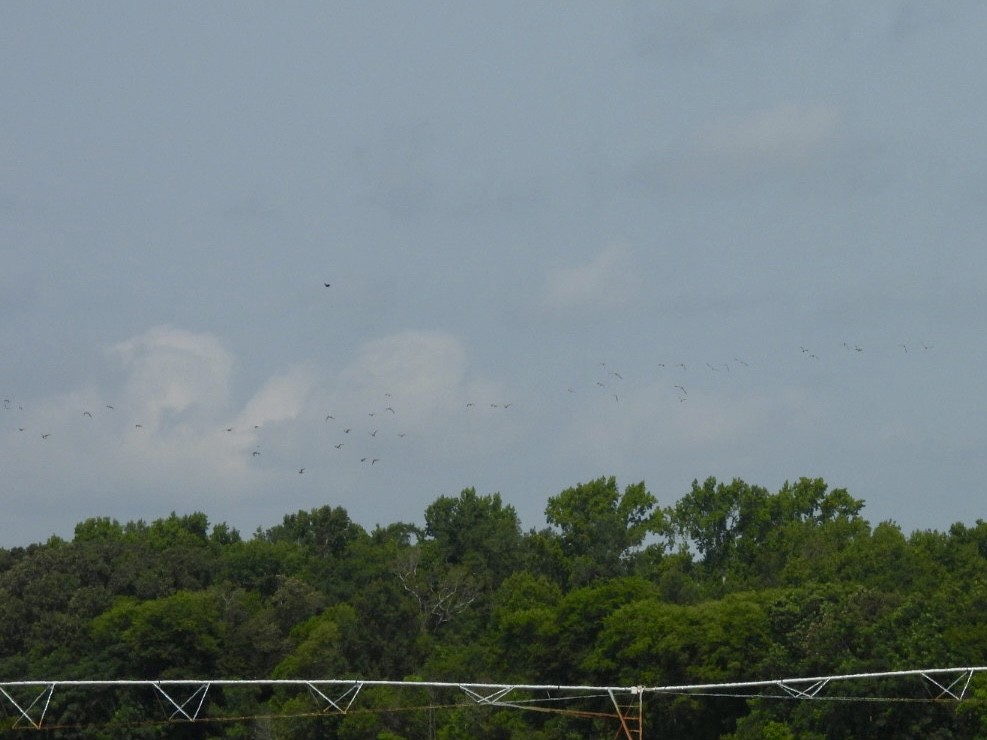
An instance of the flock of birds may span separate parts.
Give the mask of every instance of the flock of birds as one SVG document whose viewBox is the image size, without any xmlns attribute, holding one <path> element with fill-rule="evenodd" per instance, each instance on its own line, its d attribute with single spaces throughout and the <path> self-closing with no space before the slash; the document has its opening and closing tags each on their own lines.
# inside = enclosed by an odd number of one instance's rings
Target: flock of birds
<svg viewBox="0 0 987 740">
<path fill-rule="evenodd" d="M 373 467 L 386 463 L 384 439 L 405 439 L 408 435 L 407 430 L 400 427 L 400 406 L 390 393 L 383 393 L 382 400 L 361 419 L 354 419 L 352 414 L 337 420 L 337 413 L 331 409 L 324 411 L 323 421 L 328 439 L 327 452 L 342 455 L 347 454 L 362 465 Z M 655 369 L 668 383 L 668 389 L 679 404 L 689 401 L 691 383 L 702 384 L 695 372 L 725 375 L 748 370 L 751 364 L 738 356 L 729 361 L 695 363 L 678 362 L 657 362 Z M 590 388 L 598 394 L 608 394 L 616 404 L 621 402 L 624 377 L 623 372 L 599 361 Z M 31 430 L 22 420 L 29 417 L 22 405 L 6 397 L 2 402 L 2 413 L 8 419 L 15 419 L 13 427 L 19 433 L 29 435 L 33 432 L 41 442 L 47 442 L 53 435 L 52 429 Z M 488 402 L 470 400 L 465 402 L 464 413 L 475 414 L 484 411 L 505 411 L 512 408 L 513 402 Z M 923 341 L 913 345 L 898 343 L 894 351 L 905 354 L 932 350 L 934 346 Z M 865 347 L 843 341 L 841 352 L 856 354 L 865 353 Z M 99 414 L 93 408 L 76 409 L 72 412 L 93 422 Z M 819 356 L 811 347 L 799 346 L 800 354 L 808 361 L 820 360 Z M 248 453 L 252 460 L 261 457 L 266 450 L 257 443 Z M 264 438 L 258 424 L 247 430 L 252 441 Z M 587 391 L 587 384 L 566 387 L 568 395 Z M 117 413 L 115 404 L 105 403 L 98 412 L 112 414 Z M 131 419 L 134 432 L 144 432 L 145 423 Z M 238 437 L 235 426 L 226 426 L 218 431 Z M 296 464 L 297 475 L 304 475 L 310 467 Z M 324 282 L 324 288 L 330 288 L 332 283 Z"/>
<path fill-rule="evenodd" d="M 656 369 L 663 377 L 668 378 L 668 390 L 673 391 L 678 402 L 683 403 L 689 400 L 689 387 L 686 382 L 695 382 L 697 386 L 704 385 L 700 374 L 719 374 L 724 376 L 751 368 L 751 363 L 740 357 L 735 356 L 729 361 L 689 363 L 679 361 L 673 362 L 657 362 Z M 593 382 L 598 391 L 609 393 L 613 400 L 618 403 L 621 399 L 620 388 L 624 377 L 622 373 L 609 367 L 606 362 L 599 362 L 598 366 L 602 374 Z M 928 351 L 934 348 L 932 344 L 922 341 L 913 345 L 898 342 L 894 351 L 906 354 L 917 351 Z M 820 355 L 806 346 L 799 346 L 800 355 L 807 360 L 813 361 L 820 360 Z M 864 349 L 861 345 L 842 342 L 841 353 L 864 353 Z M 579 391 L 571 386 L 565 390 L 572 395 Z"/>
</svg>

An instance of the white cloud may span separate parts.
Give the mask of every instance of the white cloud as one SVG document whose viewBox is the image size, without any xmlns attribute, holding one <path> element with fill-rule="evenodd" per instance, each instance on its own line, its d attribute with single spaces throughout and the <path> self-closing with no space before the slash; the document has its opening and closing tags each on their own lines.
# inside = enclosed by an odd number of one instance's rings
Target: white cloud
<svg viewBox="0 0 987 740">
<path fill-rule="evenodd" d="M 819 164 L 827 153 L 836 154 L 841 123 L 841 113 L 834 107 L 821 104 L 809 105 L 785 103 L 741 115 L 725 116 L 707 123 L 695 131 L 689 139 L 684 152 L 672 158 L 667 164 L 676 178 L 695 183 L 729 183 L 746 182 L 748 178 L 776 174 L 802 174 Z"/>
<path fill-rule="evenodd" d="M 356 358 L 340 374 L 339 385 L 345 392 L 365 405 L 379 404 L 386 393 L 411 400 L 419 413 L 448 404 L 451 395 L 464 381 L 467 365 L 465 348 L 453 335 L 440 332 L 408 331 L 368 342 L 362 346 Z"/>
<path fill-rule="evenodd" d="M 832 141 L 840 126 L 840 114 L 835 108 L 821 104 L 805 105 L 787 103 L 741 116 L 728 116 L 708 123 L 695 133 L 692 141 L 693 149 L 699 158 L 720 164 L 740 168 L 799 167 L 810 161 L 824 147 Z"/>
<path fill-rule="evenodd" d="M 7 502 L 13 520 L 19 511 L 46 506 L 45 525 L 66 535 L 81 518 L 109 513 L 122 519 L 163 517 L 170 511 L 204 510 L 214 521 L 233 521 L 252 511 L 247 528 L 271 523 L 262 512 L 272 511 L 275 518 L 291 510 L 325 503 L 327 495 L 361 521 L 390 517 L 377 512 L 371 493 L 386 495 L 414 475 L 430 481 L 454 461 L 480 460 L 512 436 L 511 415 L 491 406 L 510 400 L 503 385 L 471 376 L 466 349 L 455 336 L 439 331 L 408 331 L 369 341 L 357 350 L 350 363 L 337 373 L 321 372 L 310 364 L 288 367 L 269 378 L 240 405 L 232 403 L 236 358 L 216 336 L 169 327 L 157 327 L 112 346 L 106 353 L 124 372 L 115 386 L 86 387 L 5 409 L 0 464 L 12 486 Z M 368 458 L 381 460 L 370 473 Z M 422 505 L 415 501 L 411 513 L 419 514 Z M 290 492 L 290 502 L 281 499 L 280 492 Z M 14 536 L 0 525 L 0 536 Z"/>
<path fill-rule="evenodd" d="M 332 382 L 326 404 L 338 420 L 355 419 L 372 427 L 380 423 L 409 432 L 421 444 L 428 444 L 432 453 L 444 450 L 451 455 L 460 454 L 469 444 L 464 432 L 467 424 L 484 425 L 485 434 L 492 434 L 497 429 L 503 430 L 503 419 L 487 413 L 466 414 L 468 409 L 489 409 L 491 403 L 501 404 L 509 401 L 506 389 L 500 384 L 487 379 L 471 376 L 466 349 L 457 337 L 441 331 L 407 331 L 371 341 L 362 346 L 354 359 Z M 370 413 L 376 414 L 372 423 L 367 420 Z"/>
<path fill-rule="evenodd" d="M 234 429 L 288 421 L 298 418 L 305 411 L 319 380 L 314 369 L 307 366 L 292 368 L 273 377 L 266 382 L 257 393 L 252 396 L 233 422 Z"/>
<path fill-rule="evenodd" d="M 234 358 L 213 335 L 186 331 L 166 326 L 160 326 L 111 347 L 107 352 L 119 360 L 128 375 L 126 395 L 130 410 L 141 425 L 148 430 L 156 429 L 162 422 L 175 421 L 184 414 L 208 410 L 210 414 L 228 405 Z"/>
<path fill-rule="evenodd" d="M 640 282 L 629 250 L 621 244 L 612 244 L 589 261 L 582 264 L 552 270 L 547 276 L 544 291 L 544 304 L 551 310 L 561 312 L 584 309 L 604 309 L 622 305 L 631 300 L 637 291 Z"/>
</svg>

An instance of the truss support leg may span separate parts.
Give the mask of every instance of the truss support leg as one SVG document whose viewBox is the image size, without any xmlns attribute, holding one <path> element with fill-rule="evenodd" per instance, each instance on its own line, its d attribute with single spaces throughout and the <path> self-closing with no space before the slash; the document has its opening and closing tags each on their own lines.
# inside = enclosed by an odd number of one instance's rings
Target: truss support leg
<svg viewBox="0 0 987 740">
<path fill-rule="evenodd" d="M 633 713 L 635 708 L 633 705 L 626 707 L 621 706 L 612 690 L 607 690 L 616 711 L 620 726 L 618 730 L 618 736 L 622 733 L 626 740 L 642 740 L 643 736 L 643 693 L 639 688 L 634 690 L 637 697 L 636 705 L 636 718 Z"/>
</svg>

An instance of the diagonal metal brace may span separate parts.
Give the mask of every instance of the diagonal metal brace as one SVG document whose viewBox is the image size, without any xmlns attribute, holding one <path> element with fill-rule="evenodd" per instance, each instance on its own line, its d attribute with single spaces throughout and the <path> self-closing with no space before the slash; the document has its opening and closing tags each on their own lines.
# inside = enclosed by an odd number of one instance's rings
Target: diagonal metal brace
<svg viewBox="0 0 987 740">
<path fill-rule="evenodd" d="M 175 708 L 169 717 L 172 719 L 179 715 L 183 716 L 187 721 L 194 721 L 197 719 L 205 700 L 210 684 L 206 683 L 201 685 L 184 701 L 180 704 L 165 691 L 157 681 L 152 684 L 168 702 Z M 191 713 L 184 708 L 198 696 L 199 702 Z"/>
<path fill-rule="evenodd" d="M 346 714 L 348 710 L 355 700 L 363 687 L 364 682 L 358 681 L 352 684 L 349 688 L 335 699 L 330 698 L 327 694 L 322 691 L 313 683 L 307 683 L 306 685 L 312 695 L 317 695 L 326 705 L 323 712 L 327 713 L 333 710 L 341 714 Z"/>
<path fill-rule="evenodd" d="M 807 699 L 815 698 L 822 689 L 829 682 L 829 678 L 825 678 L 810 684 L 807 688 L 801 689 L 782 680 L 776 683 L 787 695 L 794 698 Z"/>
<path fill-rule="evenodd" d="M 500 705 L 505 697 L 515 690 L 515 686 L 510 686 L 502 687 L 490 694 L 484 695 L 466 685 L 460 685 L 461 690 L 478 704 Z"/>
<path fill-rule="evenodd" d="M 40 729 L 50 703 L 54 688 L 54 683 L 49 683 L 45 687 L 25 709 L 8 693 L 6 689 L 0 686 L 0 690 L 3 694 L 19 712 L 21 716 L 14 722 L 13 727 L 16 727 L 22 719 L 26 720 L 30 725 L 36 729 Z M 36 721 L 30 716 L 30 710 L 43 698 L 45 699 L 44 704 Z"/>
<path fill-rule="evenodd" d="M 940 693 L 934 698 L 941 699 L 948 696 L 957 701 L 961 701 L 964 697 L 970 682 L 973 676 L 973 670 L 964 670 L 951 682 L 945 686 L 933 678 L 927 673 L 921 673 L 922 677 L 935 686 L 940 689 Z M 957 692 L 953 689 L 963 680 L 963 686 Z"/>
</svg>

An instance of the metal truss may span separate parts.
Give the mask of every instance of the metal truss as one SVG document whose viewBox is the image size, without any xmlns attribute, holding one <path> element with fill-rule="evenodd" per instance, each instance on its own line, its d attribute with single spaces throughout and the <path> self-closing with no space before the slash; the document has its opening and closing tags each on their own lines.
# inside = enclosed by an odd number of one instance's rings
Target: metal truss
<svg viewBox="0 0 987 740">
<path fill-rule="evenodd" d="M 823 692 L 826 688 L 839 683 L 893 678 L 912 677 L 922 679 L 929 689 L 928 701 L 961 701 L 965 698 L 974 674 L 987 671 L 987 666 L 921 669 L 836 675 L 746 682 L 647 687 L 643 691 L 658 694 L 680 694 L 684 693 L 761 698 L 810 699 L 835 698 Z M 876 699 L 892 699 L 901 697 L 885 696 L 870 697 Z"/>
<path fill-rule="evenodd" d="M 219 679 L 213 680 L 175 679 L 171 680 L 49 680 L 0 681 L 0 693 L 15 710 L 15 728 L 23 723 L 35 729 L 42 729 L 56 690 L 72 688 L 136 688 L 151 689 L 162 697 L 168 712 L 167 721 L 191 722 L 215 720 L 203 715 L 208 691 L 225 687 L 290 687 L 304 689 L 311 695 L 319 713 L 327 715 L 348 713 L 364 687 L 424 688 L 455 690 L 477 705 L 530 709 L 546 702 L 570 702 L 583 698 L 608 696 L 613 703 L 617 719 L 623 727 L 640 726 L 640 721 L 624 714 L 619 700 L 631 696 L 640 696 L 641 688 L 519 684 L 503 684 L 337 679 L 310 680 L 276 679 Z M 638 735 L 627 734 L 631 740 Z"/>
<path fill-rule="evenodd" d="M 193 722 L 217 719 L 204 716 L 209 690 L 231 686 L 292 687 L 308 690 L 321 714 L 347 714 L 365 687 L 423 688 L 455 690 L 477 705 L 523 709 L 544 708 L 548 702 L 574 702 L 580 699 L 607 697 L 613 705 L 616 714 L 606 715 L 617 720 L 620 726 L 617 734 L 631 740 L 643 738 L 643 700 L 646 695 L 684 694 L 804 700 L 839 699 L 824 692 L 838 683 L 902 677 L 919 678 L 928 688 L 928 701 L 960 702 L 965 699 L 974 674 L 987 671 L 987 666 L 893 671 L 727 683 L 656 686 L 586 686 L 338 679 L 310 680 L 277 679 L 155 680 L 46 680 L 0 681 L 0 693 L 15 710 L 14 728 L 22 723 L 41 730 L 57 690 L 69 688 L 142 688 L 152 690 L 161 696 L 169 713 L 167 721 Z M 901 697 L 884 696 L 873 698 L 890 700 Z"/>
</svg>

